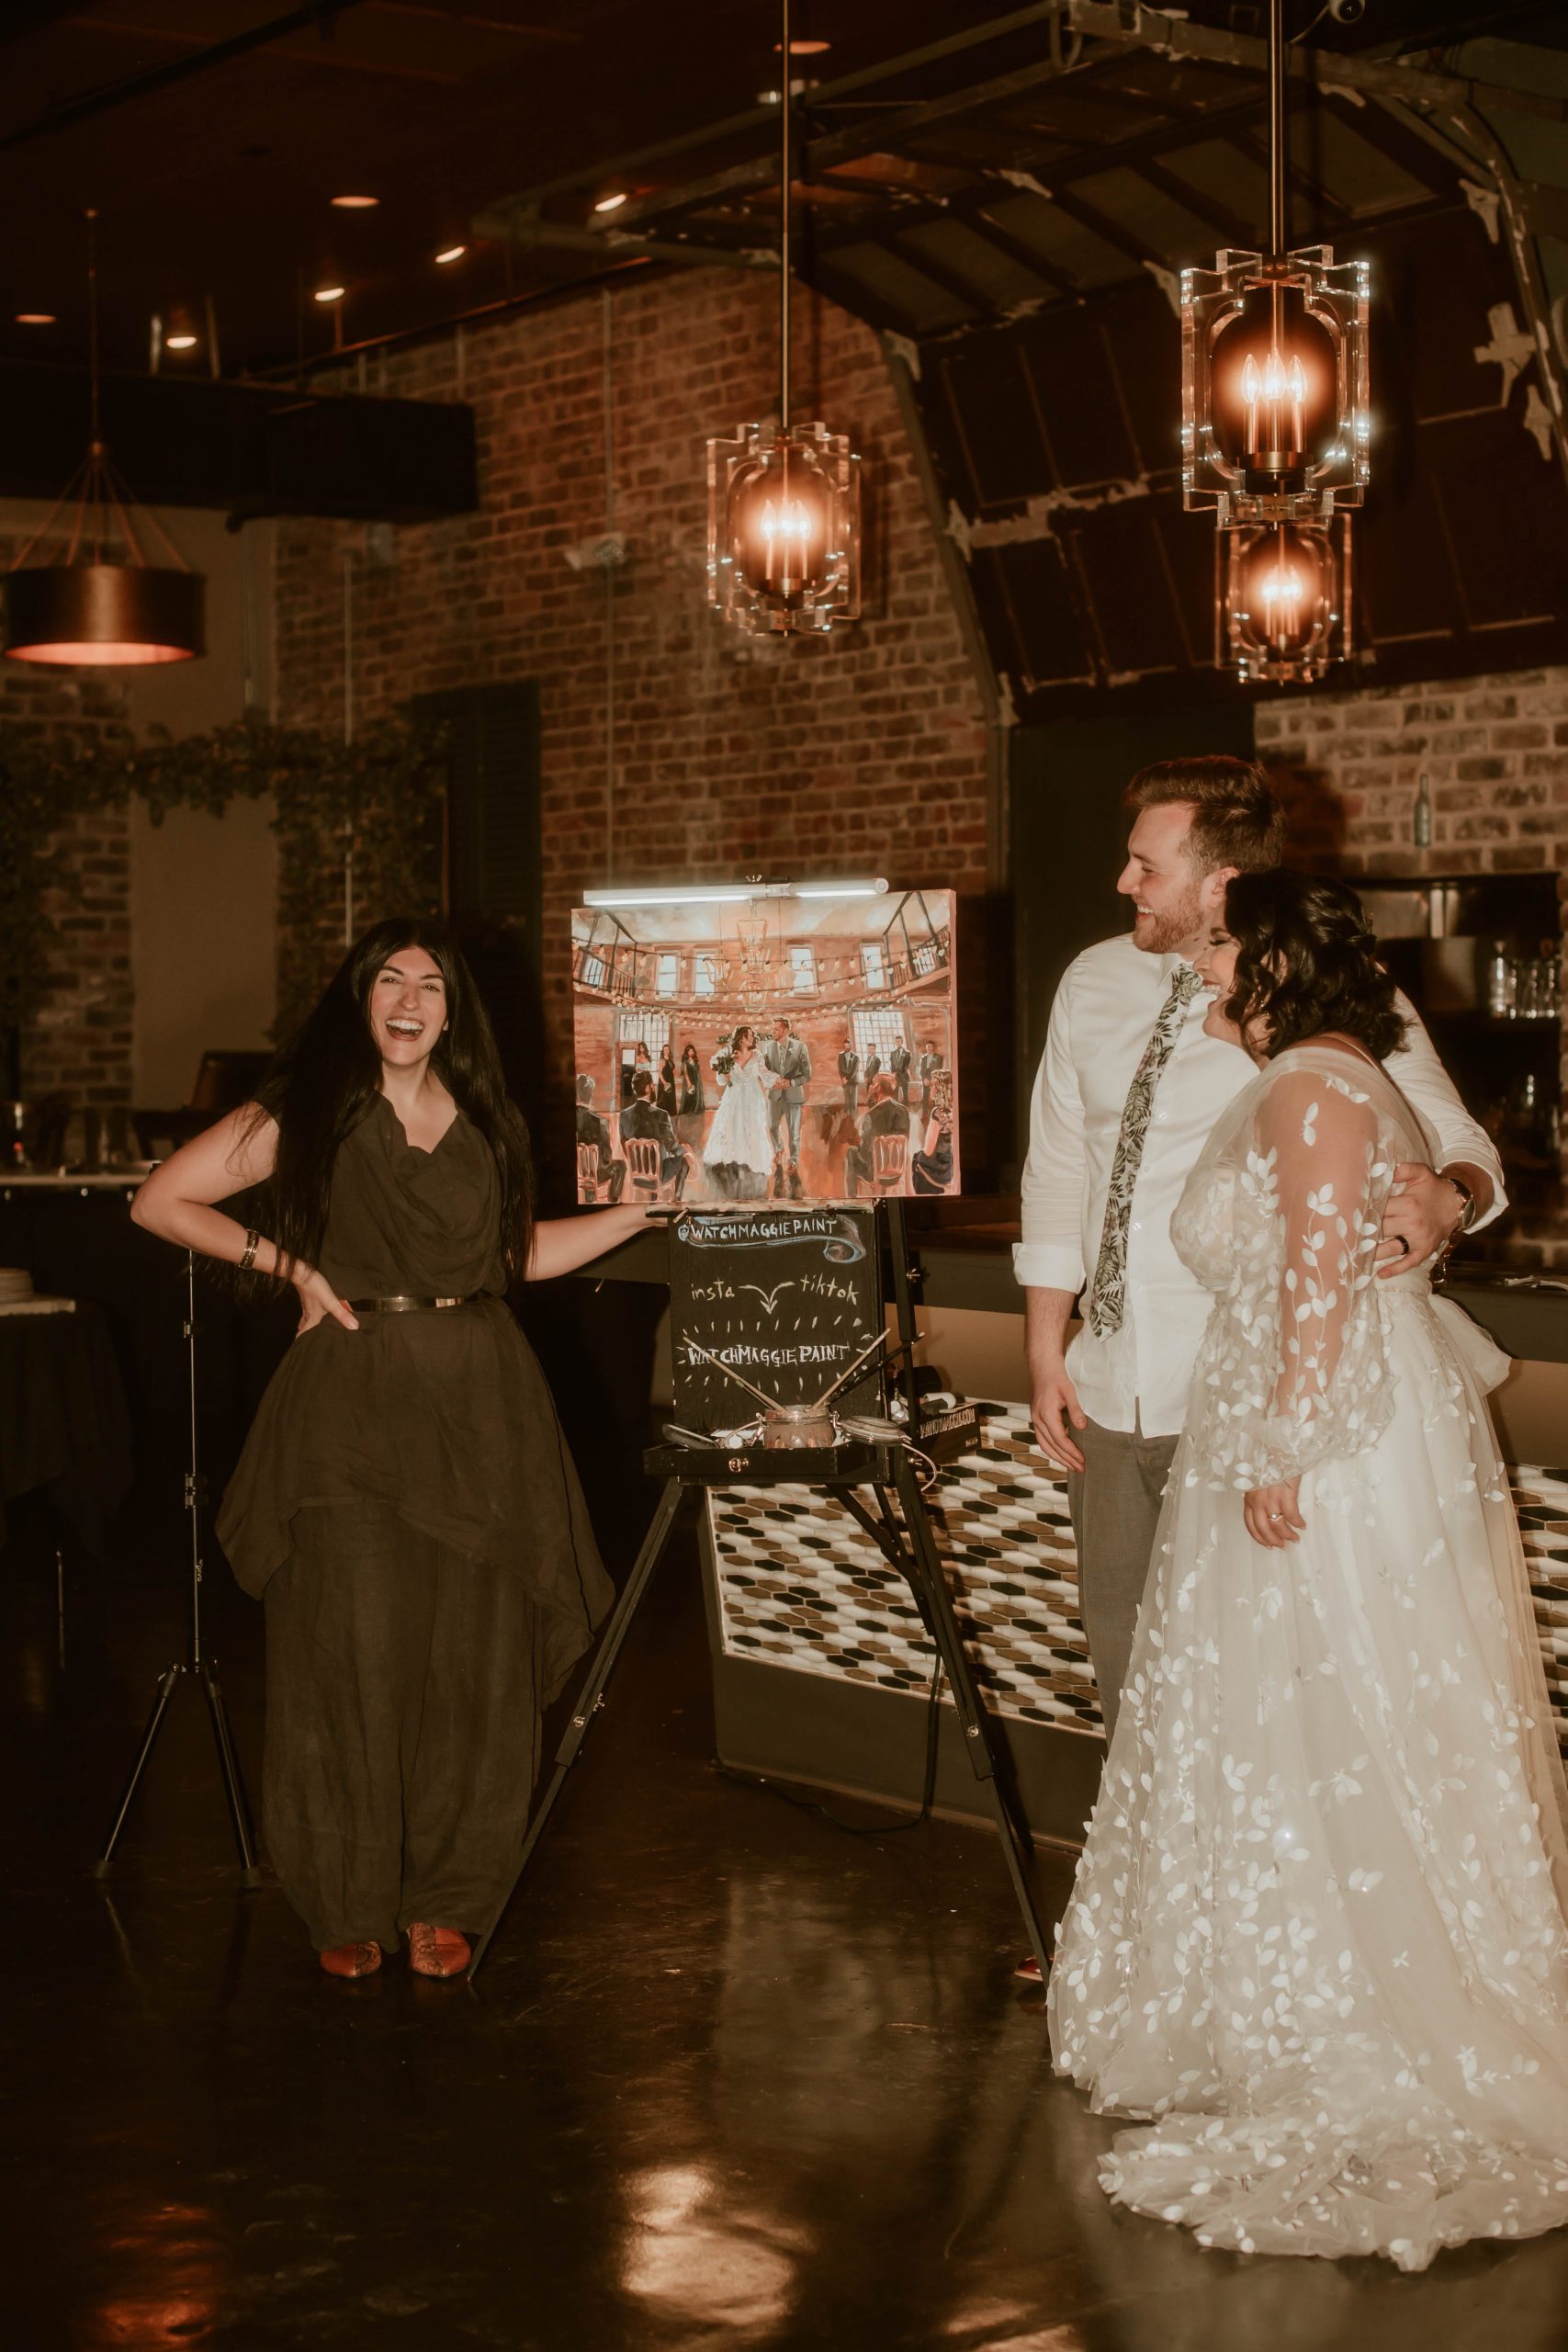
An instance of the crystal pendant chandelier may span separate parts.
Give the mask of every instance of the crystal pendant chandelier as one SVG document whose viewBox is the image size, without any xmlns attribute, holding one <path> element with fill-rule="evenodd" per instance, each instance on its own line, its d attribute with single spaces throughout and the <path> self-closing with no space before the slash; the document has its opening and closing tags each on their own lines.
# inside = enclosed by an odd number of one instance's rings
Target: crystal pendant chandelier
<svg viewBox="0 0 1568 2352">
<path fill-rule="evenodd" d="M 780 391 L 777 421 L 740 425 L 732 437 L 716 437 L 708 442 L 708 597 L 726 620 L 747 633 L 828 633 L 835 623 L 857 618 L 860 611 L 860 463 L 846 436 L 819 423 L 790 425 L 790 199 L 792 167 L 790 0 L 781 0 L 781 216 Z"/>
<path fill-rule="evenodd" d="M 1368 265 L 1362 260 L 1338 264 L 1326 244 L 1287 251 L 1283 0 L 1269 0 L 1269 243 L 1267 254 L 1222 249 L 1213 271 L 1187 267 L 1181 274 L 1183 365 L 1182 487 L 1188 511 L 1213 509 L 1223 540 L 1239 532 L 1243 544 L 1219 551 L 1218 627 L 1223 647 L 1247 679 L 1309 681 L 1351 651 L 1348 511 L 1361 503 L 1369 476 Z M 1284 583 L 1265 598 L 1263 582 Z"/>
<path fill-rule="evenodd" d="M 96 228 L 96 214 L 87 211 L 90 356 L 90 435 L 87 455 L 41 528 L 20 552 L 6 578 L 5 653 L 8 659 L 44 665 L 137 666 L 185 661 L 204 652 L 203 577 L 186 567 L 153 515 L 142 514 L 174 561 L 166 565 L 149 564 L 138 541 L 130 494 L 111 465 L 101 428 Z M 49 560 L 29 561 L 68 506 L 73 509 L 68 526 L 62 526 Z"/>
</svg>

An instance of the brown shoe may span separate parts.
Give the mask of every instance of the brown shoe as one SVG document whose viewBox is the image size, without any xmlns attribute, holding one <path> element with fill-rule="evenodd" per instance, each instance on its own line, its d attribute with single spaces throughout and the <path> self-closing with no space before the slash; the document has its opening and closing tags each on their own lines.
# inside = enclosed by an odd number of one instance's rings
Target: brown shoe
<svg viewBox="0 0 1568 2352">
<path fill-rule="evenodd" d="M 468 1939 L 458 1930 L 415 1922 L 408 1928 L 409 1964 L 413 1972 L 427 1977 L 446 1978 L 460 1974 L 468 1965 L 472 1951 Z"/>
<path fill-rule="evenodd" d="M 375 1973 L 381 1967 L 382 1952 L 378 1943 L 372 1941 L 359 1941 L 323 1951 L 319 1955 L 321 1969 L 331 1974 L 344 1978 L 361 1978 Z"/>
</svg>

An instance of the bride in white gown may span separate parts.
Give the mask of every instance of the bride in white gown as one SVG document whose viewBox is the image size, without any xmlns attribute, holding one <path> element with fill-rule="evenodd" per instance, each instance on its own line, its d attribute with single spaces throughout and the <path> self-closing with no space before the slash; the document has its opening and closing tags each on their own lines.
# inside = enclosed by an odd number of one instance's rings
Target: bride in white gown
<svg viewBox="0 0 1568 2352">
<path fill-rule="evenodd" d="M 1193 2229 L 1201 2244 L 1276 2254 L 1385 2255 L 1408 2270 L 1471 2237 L 1522 2237 L 1568 2222 L 1568 1812 L 1516 1519 L 1484 1398 L 1507 1362 L 1418 1267 L 1388 1281 L 1373 1271 L 1383 1207 L 1398 1161 L 1436 1161 L 1436 1142 L 1383 1070 L 1393 1002 L 1354 895 L 1341 886 L 1280 873 L 1240 876 L 1226 897 L 1229 929 L 1199 967 L 1220 991 L 1205 1025 L 1252 1051 L 1261 1074 L 1219 1121 L 1171 1221 L 1178 1252 L 1215 1297 L 1168 1486 L 1122 1710 L 1050 1979 L 1054 2061 L 1106 2112 L 1155 2120 L 1117 2136 L 1100 2176 L 1113 2199 Z"/>
</svg>

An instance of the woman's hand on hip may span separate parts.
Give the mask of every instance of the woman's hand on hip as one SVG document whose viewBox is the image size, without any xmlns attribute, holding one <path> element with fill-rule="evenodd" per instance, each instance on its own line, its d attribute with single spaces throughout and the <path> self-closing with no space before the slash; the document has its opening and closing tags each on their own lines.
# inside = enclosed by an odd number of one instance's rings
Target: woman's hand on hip
<svg viewBox="0 0 1568 2352">
<path fill-rule="evenodd" d="M 1300 1476 L 1248 1491 L 1245 1498 L 1244 1517 L 1248 1533 L 1257 1544 L 1268 1548 L 1279 1548 L 1298 1543 L 1306 1524 L 1299 1508 Z"/>
<path fill-rule="evenodd" d="M 301 1300 L 301 1317 L 295 1337 L 302 1336 L 325 1319 L 333 1319 L 352 1332 L 360 1328 L 346 1301 L 339 1297 L 324 1275 L 318 1270 L 299 1268 L 291 1278 Z"/>
</svg>

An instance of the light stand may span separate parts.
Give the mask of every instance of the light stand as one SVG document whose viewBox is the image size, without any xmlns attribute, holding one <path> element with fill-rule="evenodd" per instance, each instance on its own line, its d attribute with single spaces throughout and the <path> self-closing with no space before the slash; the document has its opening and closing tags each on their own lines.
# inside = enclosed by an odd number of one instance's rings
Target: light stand
<svg viewBox="0 0 1568 2352">
<path fill-rule="evenodd" d="M 187 1361 L 189 1460 L 183 1488 L 190 1540 L 191 1571 L 187 1657 L 170 1665 L 159 1679 L 152 1708 L 104 1848 L 94 1867 L 95 1877 L 107 1877 L 144 1770 L 175 1690 L 188 1679 L 199 1682 L 207 1702 L 244 1888 L 255 1888 L 262 1883 L 249 1805 L 217 1671 L 217 1661 L 204 1652 L 201 1606 L 204 1568 L 201 1555 L 200 1517 L 202 1492 L 197 1447 L 195 1256 L 187 1251 L 184 1332 Z"/>
</svg>

